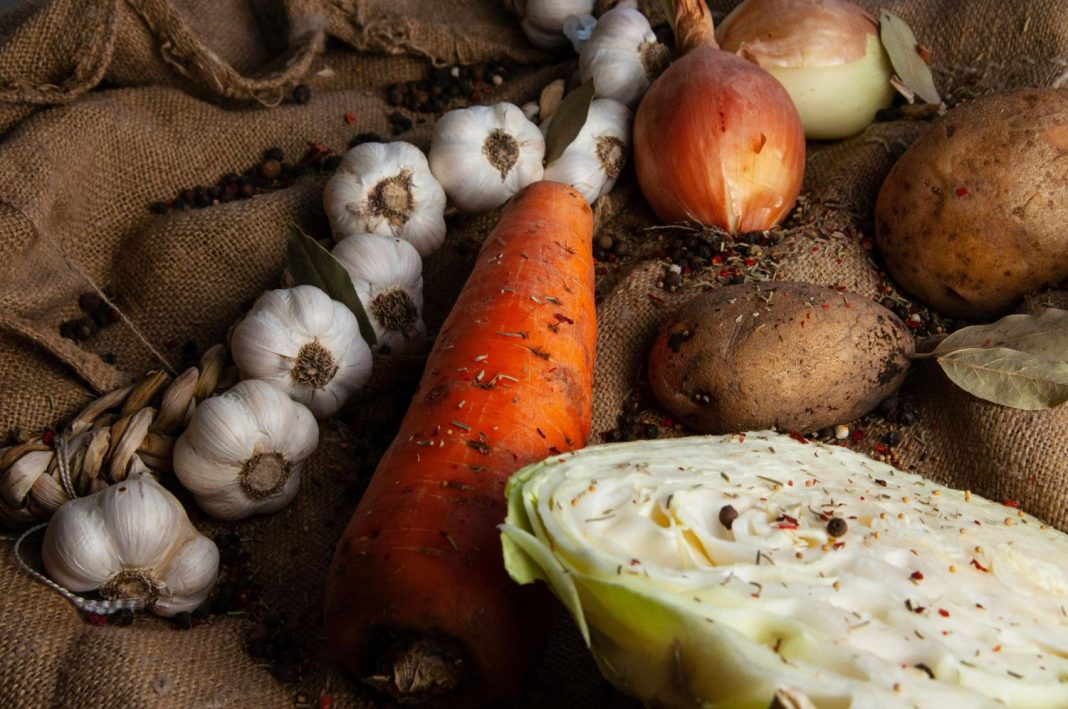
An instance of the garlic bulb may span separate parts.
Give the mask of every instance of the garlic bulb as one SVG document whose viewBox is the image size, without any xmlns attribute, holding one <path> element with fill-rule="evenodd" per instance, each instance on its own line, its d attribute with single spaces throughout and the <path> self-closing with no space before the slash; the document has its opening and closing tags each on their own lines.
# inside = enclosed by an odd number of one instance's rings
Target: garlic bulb
<svg viewBox="0 0 1068 709">
<path fill-rule="evenodd" d="M 618 7 L 608 11 L 599 19 L 581 53 L 579 67 L 582 81 L 593 79 L 597 96 L 614 99 L 634 108 L 652 82 L 669 63 L 670 53 L 666 45 L 659 42 L 646 17 L 637 9 Z"/>
<path fill-rule="evenodd" d="M 429 153 L 429 167 L 456 208 L 467 213 L 481 213 L 499 206 L 526 185 L 542 179 L 545 145 L 541 130 L 526 117 L 521 109 L 511 103 L 500 103 L 493 106 L 477 106 L 449 111 L 440 118 L 435 126 Z"/>
<path fill-rule="evenodd" d="M 292 288 L 268 291 L 257 300 L 250 311 L 232 332 L 230 345 L 233 358 L 243 378 L 269 382 L 309 408 L 317 418 L 327 418 L 339 409 L 350 395 L 362 388 L 370 377 L 372 366 L 371 349 L 361 336 L 355 315 L 344 305 L 314 286 L 303 285 Z"/>
<path fill-rule="evenodd" d="M 536 47 L 546 50 L 556 50 L 569 46 L 569 40 L 563 35 L 563 23 L 569 16 L 593 13 L 594 0 L 505 0 L 505 5 L 522 18 L 522 28 L 525 35 Z"/>
<path fill-rule="evenodd" d="M 422 262 L 414 247 L 400 239 L 371 234 L 360 234 L 347 237 L 335 246 L 332 253 L 349 273 L 358 296 L 374 328 L 377 341 L 375 350 L 395 354 L 421 354 L 427 346 L 427 328 L 422 318 L 423 296 Z"/>
<path fill-rule="evenodd" d="M 591 204 L 600 196 L 611 191 L 626 162 L 630 144 L 632 113 L 623 103 L 610 99 L 595 99 L 591 104 L 586 121 L 579 133 L 562 154 L 545 168 L 544 179 L 571 185 L 580 191 Z"/>
<path fill-rule="evenodd" d="M 445 193 L 430 171 L 424 154 L 412 144 L 398 141 L 389 143 L 364 143 L 353 148 L 346 153 L 335 174 L 325 185 L 323 202 L 336 242 L 353 233 L 376 233 L 398 237 L 410 242 L 423 257 L 437 250 L 444 241 L 446 229 L 444 218 Z"/>
<path fill-rule="evenodd" d="M 207 399 L 199 404 L 188 427 L 175 444 L 173 459 L 174 471 L 182 485 L 191 491 L 200 507 L 216 518 L 230 520 L 241 519 L 257 513 L 269 513 L 279 510 L 291 501 L 298 491 L 303 462 L 316 448 L 319 436 L 318 426 L 312 413 L 303 405 L 287 397 L 282 391 L 263 381 L 245 379 L 220 395 Z"/>
<path fill-rule="evenodd" d="M 140 474 L 91 495 L 70 500 L 59 508 L 47 526 L 42 549 L 44 569 L 52 580 L 69 590 L 78 593 L 96 590 L 105 598 L 111 600 L 143 598 L 147 607 L 158 615 L 167 616 L 195 610 L 207 599 L 218 577 L 219 553 L 213 541 L 198 532 L 190 522 L 180 502 L 149 474 Z"/>
</svg>

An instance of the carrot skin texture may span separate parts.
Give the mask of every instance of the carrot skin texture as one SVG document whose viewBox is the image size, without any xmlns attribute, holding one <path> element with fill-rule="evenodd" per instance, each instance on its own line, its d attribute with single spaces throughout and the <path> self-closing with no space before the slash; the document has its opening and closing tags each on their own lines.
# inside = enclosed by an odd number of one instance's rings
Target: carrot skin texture
<svg viewBox="0 0 1068 709">
<path fill-rule="evenodd" d="M 554 611 L 539 588 L 517 586 L 504 572 L 498 526 L 505 516 L 504 486 L 509 476 L 525 464 L 584 446 L 590 430 L 596 323 L 591 209 L 579 192 L 558 183 L 538 182 L 516 194 L 483 245 L 470 276 L 437 337 L 413 401 L 336 548 L 327 583 L 325 614 L 327 636 L 342 666 L 361 677 L 376 671 L 374 641 L 385 630 L 411 631 L 428 637 L 451 637 L 464 651 L 465 679 L 445 703 L 472 707 L 518 692 L 539 658 Z"/>
</svg>

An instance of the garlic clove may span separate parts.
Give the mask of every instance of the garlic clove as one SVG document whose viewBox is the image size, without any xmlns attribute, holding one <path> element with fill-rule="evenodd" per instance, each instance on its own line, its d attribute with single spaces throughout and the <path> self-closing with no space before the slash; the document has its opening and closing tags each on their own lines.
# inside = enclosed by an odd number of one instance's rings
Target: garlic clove
<svg viewBox="0 0 1068 709">
<path fill-rule="evenodd" d="M 593 79 L 597 96 L 614 99 L 634 108 L 653 81 L 666 67 L 670 58 L 670 50 L 659 42 L 647 18 L 637 9 L 617 7 L 603 14 L 592 31 L 580 55 L 579 69 L 582 82 Z"/>
<path fill-rule="evenodd" d="M 395 354 L 419 354 L 425 350 L 427 343 L 427 330 L 422 318 L 423 300 L 422 262 L 414 248 L 403 241 L 371 234 L 349 236 L 336 245 L 332 253 L 342 264 L 349 274 L 357 294 L 375 330 L 377 341 L 375 351 L 388 351 Z"/>
<path fill-rule="evenodd" d="M 444 242 L 446 227 L 444 219 L 445 193 L 430 169 L 422 151 L 408 143 L 396 141 L 389 143 L 365 143 L 354 147 L 347 152 L 337 170 L 324 189 L 323 202 L 336 242 L 353 233 L 376 233 L 401 238 L 410 242 L 423 257 L 436 251 Z"/>
<path fill-rule="evenodd" d="M 217 547 L 211 539 L 197 533 L 195 536 L 185 542 L 175 551 L 166 568 L 161 572 L 163 591 L 153 607 L 160 615 L 171 616 L 183 611 L 188 612 L 200 607 L 208 598 L 218 577 L 220 555 Z"/>
<path fill-rule="evenodd" d="M 361 337 L 355 315 L 343 304 L 333 300 L 324 292 L 311 285 L 265 292 L 231 334 L 231 351 L 243 378 L 269 382 L 311 409 L 317 418 L 325 418 L 335 413 L 351 395 L 363 387 L 370 378 L 372 364 L 371 349 Z"/>
<path fill-rule="evenodd" d="M 568 184 L 578 189 L 591 204 L 599 197 L 610 192 L 623 168 L 629 153 L 632 118 L 631 112 L 623 103 L 610 99 L 595 99 L 591 104 L 586 121 L 579 133 L 559 157 L 545 168 L 544 179 Z"/>
<path fill-rule="evenodd" d="M 430 169 L 442 186 L 449 199 L 460 211 L 473 214 L 486 212 L 501 205 L 521 188 L 542 178 L 545 146 L 541 131 L 514 104 L 500 103 L 493 106 L 477 106 L 449 111 L 439 119 L 434 129 L 429 156 Z"/>
<path fill-rule="evenodd" d="M 304 461 L 314 450 L 318 442 L 318 425 L 310 410 L 268 383 L 256 380 L 243 380 L 221 395 L 207 399 L 198 406 L 189 426 L 175 444 L 173 459 L 175 473 L 181 483 L 193 493 L 198 505 L 208 513 L 221 519 L 241 519 L 253 514 L 270 513 L 288 504 L 299 490 L 299 474 Z M 235 431 L 244 433 L 238 444 L 231 440 Z"/>
<path fill-rule="evenodd" d="M 176 530 L 181 529 L 186 519 L 184 510 L 174 498 L 157 484 L 145 484 L 143 475 L 132 480 L 117 484 L 98 500 L 100 513 L 105 523 L 104 532 L 115 551 L 119 565 L 128 568 L 146 568 L 154 565 L 165 556 L 173 544 Z"/>
<path fill-rule="evenodd" d="M 52 517 L 46 529 L 42 550 L 42 560 L 48 575 L 57 583 L 74 592 L 84 592 L 98 589 L 122 567 L 107 530 L 107 521 L 99 505 L 97 495 L 74 499 L 61 506 Z"/>
</svg>

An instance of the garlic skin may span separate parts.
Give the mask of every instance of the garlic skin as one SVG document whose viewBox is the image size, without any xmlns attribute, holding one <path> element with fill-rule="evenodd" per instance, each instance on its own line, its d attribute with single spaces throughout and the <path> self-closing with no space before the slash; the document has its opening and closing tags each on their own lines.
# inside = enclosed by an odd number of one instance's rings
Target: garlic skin
<svg viewBox="0 0 1068 709">
<path fill-rule="evenodd" d="M 573 15 L 591 14 L 596 0 L 505 0 L 505 6 L 523 19 L 521 25 L 524 33 L 534 46 L 544 50 L 558 50 L 568 47 L 570 42 L 563 32 L 564 20 Z"/>
<path fill-rule="evenodd" d="M 890 105 L 896 92 L 890 80 L 894 70 L 880 39 L 877 20 L 862 8 L 845 0 L 746 0 L 733 10 L 717 28 L 716 35 L 721 47 L 761 66 L 781 82 L 797 107 L 808 139 L 840 139 L 857 134 L 873 121 L 877 111 Z"/>
<path fill-rule="evenodd" d="M 633 109 L 655 79 L 669 63 L 670 50 L 658 41 L 647 18 L 637 9 L 616 7 L 604 13 L 595 26 L 580 55 L 579 69 L 582 82 L 593 79 L 597 96 L 618 100 Z"/>
<path fill-rule="evenodd" d="M 626 162 L 630 146 L 632 113 L 623 103 L 610 99 L 595 99 L 591 104 L 586 122 L 578 134 L 561 155 L 545 168 L 544 179 L 571 185 L 581 192 L 591 205 L 597 198 L 611 191 Z"/>
<path fill-rule="evenodd" d="M 58 509 L 46 528 L 42 551 L 44 570 L 52 580 L 76 594 L 96 590 L 107 599 L 143 598 L 154 613 L 164 616 L 193 611 L 207 599 L 217 579 L 220 553 L 213 541 L 196 530 L 190 522 L 181 503 L 149 474 L 139 474 L 91 495 L 70 500 Z"/>
<path fill-rule="evenodd" d="M 303 285 L 292 288 L 268 291 L 259 297 L 250 311 L 232 331 L 230 345 L 232 356 L 243 378 L 267 381 L 309 408 L 318 419 L 326 418 L 336 413 L 351 395 L 362 388 L 370 378 L 372 367 L 371 349 L 361 336 L 355 315 L 344 305 L 314 286 Z"/>
<path fill-rule="evenodd" d="M 303 461 L 316 449 L 319 437 L 318 424 L 308 409 L 268 383 L 256 380 L 243 380 L 220 395 L 207 399 L 199 404 L 189 425 L 175 444 L 173 459 L 174 471 L 182 485 L 192 492 L 198 505 L 211 516 L 226 520 L 242 519 L 254 514 L 272 513 L 287 505 L 298 492 Z"/>
<path fill-rule="evenodd" d="M 376 339 L 375 351 L 404 355 L 417 355 L 425 352 L 428 341 L 427 329 L 422 317 L 423 295 L 422 262 L 414 247 L 401 239 L 373 234 L 356 234 L 345 238 L 334 247 L 332 253 L 348 272 L 363 307 L 375 331 Z"/>
<path fill-rule="evenodd" d="M 440 118 L 435 126 L 429 153 L 430 170 L 440 183 L 449 199 L 460 211 L 471 214 L 482 213 L 498 207 L 526 185 L 542 179 L 545 147 L 543 134 L 524 114 L 520 108 L 510 103 L 499 103 L 493 106 L 477 106 L 449 111 Z"/>
<path fill-rule="evenodd" d="M 328 181 L 324 189 L 323 204 L 336 242 L 353 233 L 376 233 L 402 238 L 415 246 L 421 256 L 429 256 L 443 244 L 446 231 L 444 212 L 446 200 L 442 187 L 431 173 L 423 152 L 409 143 L 397 141 L 389 143 L 365 143 L 354 147 L 346 153 L 334 176 Z"/>
</svg>

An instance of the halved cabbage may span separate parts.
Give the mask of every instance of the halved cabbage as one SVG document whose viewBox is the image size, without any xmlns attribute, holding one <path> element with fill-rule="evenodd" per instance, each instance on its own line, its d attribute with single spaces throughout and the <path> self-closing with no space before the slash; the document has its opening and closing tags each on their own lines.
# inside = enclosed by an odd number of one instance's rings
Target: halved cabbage
<svg viewBox="0 0 1068 709">
<path fill-rule="evenodd" d="M 763 432 L 721 437 L 699 437 L 594 446 L 523 468 L 507 484 L 509 512 L 501 528 L 506 568 L 518 583 L 545 580 L 572 614 L 606 678 L 622 690 L 656 706 L 767 707 L 779 689 L 807 696 L 818 707 L 1067 707 L 1068 698 L 1068 536 L 1015 509 L 932 483 L 845 448 L 802 442 L 780 434 Z"/>
</svg>

